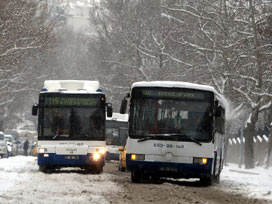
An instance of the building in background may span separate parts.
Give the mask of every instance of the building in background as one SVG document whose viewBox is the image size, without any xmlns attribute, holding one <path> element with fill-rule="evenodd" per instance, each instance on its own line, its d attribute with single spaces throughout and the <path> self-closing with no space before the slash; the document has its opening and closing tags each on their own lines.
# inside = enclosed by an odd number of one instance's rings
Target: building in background
<svg viewBox="0 0 272 204">
<path fill-rule="evenodd" d="M 60 20 L 66 20 L 68 26 L 70 26 L 77 32 L 81 31 L 88 32 L 89 34 L 91 27 L 90 29 L 89 16 L 89 11 L 92 6 L 92 0 L 46 0 L 46 5 L 49 11 L 52 11 L 53 14 L 59 17 Z"/>
</svg>

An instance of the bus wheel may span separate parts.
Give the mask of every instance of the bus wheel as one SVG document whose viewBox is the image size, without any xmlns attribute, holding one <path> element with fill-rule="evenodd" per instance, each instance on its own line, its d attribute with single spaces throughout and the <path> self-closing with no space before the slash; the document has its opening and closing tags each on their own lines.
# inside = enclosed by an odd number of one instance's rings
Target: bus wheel
<svg viewBox="0 0 272 204">
<path fill-rule="evenodd" d="M 137 170 L 132 170 L 131 173 L 131 181 L 134 183 L 139 183 L 141 178 L 141 172 Z"/>
<path fill-rule="evenodd" d="M 212 183 L 213 179 L 213 177 L 211 176 L 205 176 L 200 178 L 200 183 L 205 186 L 207 186 L 212 185 L 213 181 Z"/>
<path fill-rule="evenodd" d="M 102 165 L 98 165 L 97 167 L 96 165 L 96 173 L 99 174 L 103 172 L 103 166 Z"/>
<path fill-rule="evenodd" d="M 159 175 L 154 174 L 156 175 L 151 175 L 151 181 L 154 183 L 158 184 L 162 184 L 163 182 Z"/>
<path fill-rule="evenodd" d="M 45 165 L 39 165 L 39 171 L 45 173 L 47 173 L 48 167 Z"/>
</svg>

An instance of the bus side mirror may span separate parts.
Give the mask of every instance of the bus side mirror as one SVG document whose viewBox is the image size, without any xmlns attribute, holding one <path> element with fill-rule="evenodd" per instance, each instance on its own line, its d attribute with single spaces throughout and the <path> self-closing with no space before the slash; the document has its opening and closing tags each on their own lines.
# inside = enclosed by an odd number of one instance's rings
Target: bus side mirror
<svg viewBox="0 0 272 204">
<path fill-rule="evenodd" d="M 112 117 L 113 112 L 112 105 L 111 103 L 107 103 L 107 117 Z"/>
<path fill-rule="evenodd" d="M 127 103 L 128 103 L 127 99 L 123 99 L 121 103 L 120 112 L 121 114 L 125 114 L 127 109 Z"/>
<path fill-rule="evenodd" d="M 38 112 L 38 104 L 33 104 L 32 109 L 32 114 L 33 116 L 37 116 Z"/>
<path fill-rule="evenodd" d="M 217 106 L 215 112 L 215 117 L 220 117 L 222 115 L 223 111 L 222 107 L 221 106 Z"/>
<path fill-rule="evenodd" d="M 225 115 L 224 115 L 225 113 L 224 108 L 220 107 L 222 106 L 217 106 L 215 112 L 215 123 L 216 131 L 223 134 L 225 133 Z"/>
</svg>

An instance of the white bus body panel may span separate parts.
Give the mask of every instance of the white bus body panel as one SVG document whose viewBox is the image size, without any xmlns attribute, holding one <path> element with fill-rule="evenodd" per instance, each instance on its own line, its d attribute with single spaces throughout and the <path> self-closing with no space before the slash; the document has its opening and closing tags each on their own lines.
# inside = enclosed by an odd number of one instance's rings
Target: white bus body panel
<svg viewBox="0 0 272 204">
<path fill-rule="evenodd" d="M 58 140 L 60 141 L 38 141 L 38 153 L 54 153 L 57 155 L 87 155 L 87 153 L 92 153 L 98 150 L 104 148 L 105 150 L 106 146 L 105 141 L 62 141 Z M 45 149 L 46 147 L 46 152 L 40 152 L 40 149 Z"/>
<path fill-rule="evenodd" d="M 214 144 L 210 143 L 202 143 L 201 146 L 193 142 L 177 141 L 150 140 L 148 140 L 138 143 L 138 139 L 134 139 L 128 138 L 127 143 L 127 154 L 145 154 L 145 161 L 158 162 L 165 162 L 188 163 L 193 163 L 193 157 L 199 157 L 214 158 Z"/>
</svg>

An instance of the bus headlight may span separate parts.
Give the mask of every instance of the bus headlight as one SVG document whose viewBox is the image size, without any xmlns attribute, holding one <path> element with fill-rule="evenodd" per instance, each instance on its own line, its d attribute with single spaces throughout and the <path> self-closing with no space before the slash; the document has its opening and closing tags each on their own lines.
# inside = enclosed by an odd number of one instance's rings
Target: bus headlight
<svg viewBox="0 0 272 204">
<path fill-rule="evenodd" d="M 145 160 L 145 155 L 143 154 L 131 154 L 131 160 Z"/>
<path fill-rule="evenodd" d="M 92 160 L 97 161 L 101 159 L 101 156 L 99 152 L 94 152 L 92 155 Z"/>
<path fill-rule="evenodd" d="M 199 164 L 206 165 L 208 161 L 208 159 L 204 157 L 203 158 L 199 157 L 194 157 L 193 160 L 194 165 L 195 164 Z"/>
</svg>

